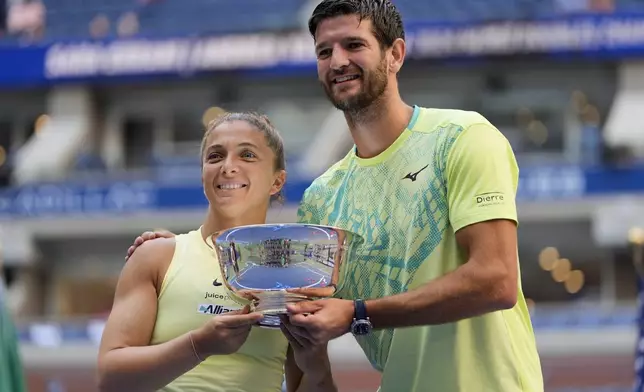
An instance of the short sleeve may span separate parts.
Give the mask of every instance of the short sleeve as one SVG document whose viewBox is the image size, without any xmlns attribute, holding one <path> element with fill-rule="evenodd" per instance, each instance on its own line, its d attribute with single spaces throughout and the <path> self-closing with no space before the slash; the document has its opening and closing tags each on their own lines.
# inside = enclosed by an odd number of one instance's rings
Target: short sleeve
<svg viewBox="0 0 644 392">
<path fill-rule="evenodd" d="M 517 222 L 516 200 L 515 202 L 518 180 L 518 166 L 512 149 L 508 141 L 497 129 L 490 125 L 481 123 L 473 125 L 466 129 L 457 139 L 449 152 L 446 167 L 446 178 L 449 209 L 449 218 L 454 231 L 475 223 L 496 219 L 507 219 Z"/>
</svg>

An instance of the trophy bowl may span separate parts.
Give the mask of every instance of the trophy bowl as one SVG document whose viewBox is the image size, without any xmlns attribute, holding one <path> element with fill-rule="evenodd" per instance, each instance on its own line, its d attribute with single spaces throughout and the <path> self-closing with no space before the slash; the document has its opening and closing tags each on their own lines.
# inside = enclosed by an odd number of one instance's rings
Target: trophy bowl
<svg viewBox="0 0 644 392">
<path fill-rule="evenodd" d="M 267 328 L 280 328 L 280 316 L 287 313 L 286 304 L 331 297 L 337 288 L 342 265 L 362 240 L 358 235 L 335 227 L 305 224 L 263 224 L 237 227 L 216 233 L 210 237 L 216 253 L 224 285 L 230 297 L 241 305 L 250 305 L 252 311 L 261 312 L 264 316 L 259 326 Z"/>
</svg>

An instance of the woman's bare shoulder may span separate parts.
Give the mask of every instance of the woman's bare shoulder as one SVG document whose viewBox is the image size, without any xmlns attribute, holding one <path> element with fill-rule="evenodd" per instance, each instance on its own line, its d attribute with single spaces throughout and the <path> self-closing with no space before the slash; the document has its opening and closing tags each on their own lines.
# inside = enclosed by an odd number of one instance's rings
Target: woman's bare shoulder
<svg viewBox="0 0 644 392">
<path fill-rule="evenodd" d="M 176 244 L 175 238 L 159 238 L 147 241 L 137 248 L 128 260 L 123 268 L 121 276 L 133 274 L 139 278 L 143 278 L 147 277 L 151 279 L 156 283 L 160 277 L 164 276 L 171 262 L 174 255 Z"/>
</svg>

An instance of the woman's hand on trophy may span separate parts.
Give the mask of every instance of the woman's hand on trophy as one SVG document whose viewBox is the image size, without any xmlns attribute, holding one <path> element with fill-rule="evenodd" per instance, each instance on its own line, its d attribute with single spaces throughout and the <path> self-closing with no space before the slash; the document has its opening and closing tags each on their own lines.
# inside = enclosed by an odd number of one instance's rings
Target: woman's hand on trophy
<svg viewBox="0 0 644 392">
<path fill-rule="evenodd" d="M 264 316 L 259 313 L 250 312 L 250 307 L 247 306 L 242 309 L 215 316 L 202 327 L 193 332 L 192 338 L 194 345 L 194 350 L 199 358 L 203 359 L 213 355 L 225 355 L 237 352 L 247 339 L 253 325 L 260 321 Z"/>
<path fill-rule="evenodd" d="M 235 293 L 239 296 L 248 301 L 253 302 L 259 301 L 260 297 L 259 296 L 265 291 L 259 290 L 251 290 L 245 289 L 247 290 L 236 290 Z"/>
<path fill-rule="evenodd" d="M 311 341 L 309 333 L 304 328 L 296 326 L 290 323 L 288 316 L 280 316 L 281 322 L 280 329 L 290 343 L 297 366 L 305 373 L 313 373 L 319 370 L 322 364 L 328 363 L 327 343 L 317 344 Z"/>
</svg>

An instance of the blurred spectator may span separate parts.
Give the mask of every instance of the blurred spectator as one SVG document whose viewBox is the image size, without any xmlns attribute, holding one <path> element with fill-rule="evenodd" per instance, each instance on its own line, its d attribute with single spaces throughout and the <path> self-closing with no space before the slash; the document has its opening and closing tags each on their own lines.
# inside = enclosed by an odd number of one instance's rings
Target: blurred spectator
<svg viewBox="0 0 644 392">
<path fill-rule="evenodd" d="M 26 1 L 10 4 L 7 21 L 7 29 L 9 33 L 18 35 L 27 38 L 31 41 L 36 40 L 42 37 L 44 31 L 45 17 L 45 7 L 43 3 L 37 0 L 24 0 Z"/>
<path fill-rule="evenodd" d="M 603 145 L 603 137 L 600 126 L 599 112 L 595 106 L 587 105 L 581 115 L 582 124 L 581 131 L 580 156 L 580 160 L 583 165 L 592 166 L 600 164 L 602 159 Z"/>
<path fill-rule="evenodd" d="M 110 23 L 107 17 L 101 14 L 94 17 L 90 23 L 89 29 L 91 37 L 97 39 L 104 38 L 108 35 L 110 27 Z"/>
<path fill-rule="evenodd" d="M 597 12 L 610 13 L 614 12 L 615 8 L 615 1 L 613 0 L 590 0 L 590 7 L 592 11 Z"/>
<path fill-rule="evenodd" d="M 555 4 L 558 12 L 567 14 L 574 13 L 586 13 L 590 12 L 597 13 L 602 13 L 613 12 L 615 7 L 614 0 L 556 0 Z"/>
<path fill-rule="evenodd" d="M 138 33 L 139 29 L 139 23 L 137 14 L 133 12 L 128 12 L 121 16 L 118 23 L 117 31 L 119 37 L 130 37 Z"/>
<path fill-rule="evenodd" d="M 2 270 L 2 264 L 0 261 L 0 392 L 22 392 L 26 390 L 21 360 L 19 353 L 17 334 L 11 316 L 5 307 L 4 302 L 4 284 Z"/>
</svg>

